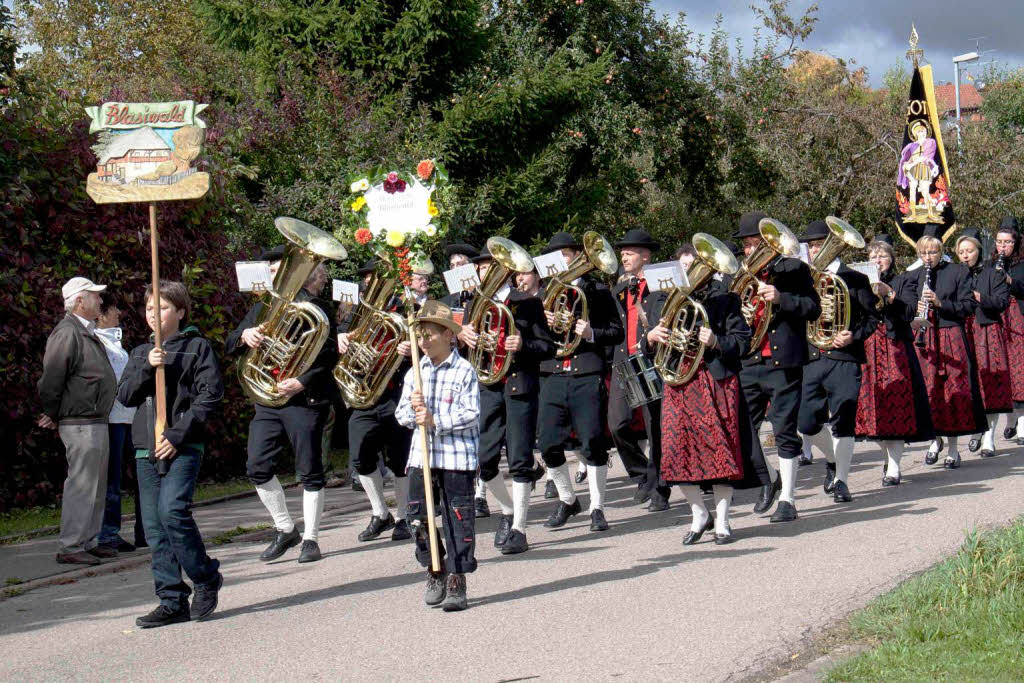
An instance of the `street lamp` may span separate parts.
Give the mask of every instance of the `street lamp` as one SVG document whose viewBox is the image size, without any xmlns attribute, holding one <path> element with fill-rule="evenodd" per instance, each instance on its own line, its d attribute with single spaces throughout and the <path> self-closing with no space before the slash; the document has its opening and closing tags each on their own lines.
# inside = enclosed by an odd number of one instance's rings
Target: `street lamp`
<svg viewBox="0 0 1024 683">
<path fill-rule="evenodd" d="M 956 125 L 958 144 L 958 149 L 961 144 L 961 131 L 960 124 L 961 118 L 960 95 L 960 64 L 979 60 L 979 54 L 975 51 L 955 56 L 953 60 L 955 67 L 955 95 L 956 117 Z"/>
</svg>

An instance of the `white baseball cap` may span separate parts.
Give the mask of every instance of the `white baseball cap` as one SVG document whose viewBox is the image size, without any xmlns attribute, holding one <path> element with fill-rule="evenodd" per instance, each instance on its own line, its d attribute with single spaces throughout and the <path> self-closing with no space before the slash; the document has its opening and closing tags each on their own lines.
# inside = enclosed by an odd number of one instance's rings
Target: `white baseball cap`
<svg viewBox="0 0 1024 683">
<path fill-rule="evenodd" d="M 65 300 L 83 291 L 100 292 L 106 290 L 106 285 L 97 285 L 90 280 L 84 277 L 79 276 L 71 279 L 62 287 L 62 295 Z"/>
</svg>

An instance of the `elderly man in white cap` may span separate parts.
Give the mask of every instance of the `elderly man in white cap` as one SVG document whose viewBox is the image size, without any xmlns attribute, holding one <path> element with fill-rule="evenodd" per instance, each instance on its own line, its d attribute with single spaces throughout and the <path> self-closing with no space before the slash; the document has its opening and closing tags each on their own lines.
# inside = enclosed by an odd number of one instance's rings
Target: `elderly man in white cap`
<svg viewBox="0 0 1024 683">
<path fill-rule="evenodd" d="M 109 454 L 108 416 L 116 394 L 117 382 L 103 345 L 95 333 L 96 320 L 100 313 L 101 301 L 99 293 L 106 288 L 83 277 L 74 277 L 62 287 L 66 315 L 57 325 L 47 340 L 43 362 L 43 372 L 37 384 L 42 406 L 38 424 L 42 428 L 57 428 L 66 449 L 68 473 L 63 492 L 59 550 L 56 557 L 58 563 L 96 565 L 103 558 L 115 557 L 118 551 L 97 544 L 105 506 L 107 465 Z"/>
</svg>

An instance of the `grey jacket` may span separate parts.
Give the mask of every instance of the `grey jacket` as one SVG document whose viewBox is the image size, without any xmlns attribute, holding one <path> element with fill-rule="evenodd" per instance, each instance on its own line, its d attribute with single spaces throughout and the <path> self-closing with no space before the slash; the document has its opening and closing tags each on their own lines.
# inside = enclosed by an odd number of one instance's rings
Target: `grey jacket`
<svg viewBox="0 0 1024 683">
<path fill-rule="evenodd" d="M 43 371 L 37 385 L 44 413 L 55 421 L 71 424 L 106 423 L 116 395 L 117 382 L 102 342 L 87 330 L 78 318 L 67 313 L 53 330 L 47 340 L 43 361 Z"/>
</svg>

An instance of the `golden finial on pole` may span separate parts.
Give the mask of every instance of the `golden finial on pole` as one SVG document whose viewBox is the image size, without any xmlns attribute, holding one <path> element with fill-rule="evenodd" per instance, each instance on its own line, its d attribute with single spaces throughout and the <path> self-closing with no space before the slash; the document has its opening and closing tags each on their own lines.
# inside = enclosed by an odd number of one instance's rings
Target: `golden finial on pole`
<svg viewBox="0 0 1024 683">
<path fill-rule="evenodd" d="M 909 40 L 910 50 L 907 51 L 906 56 L 913 61 L 914 67 L 918 67 L 920 58 L 923 57 L 923 50 L 918 48 L 919 38 L 916 28 L 913 23 Z"/>
</svg>

